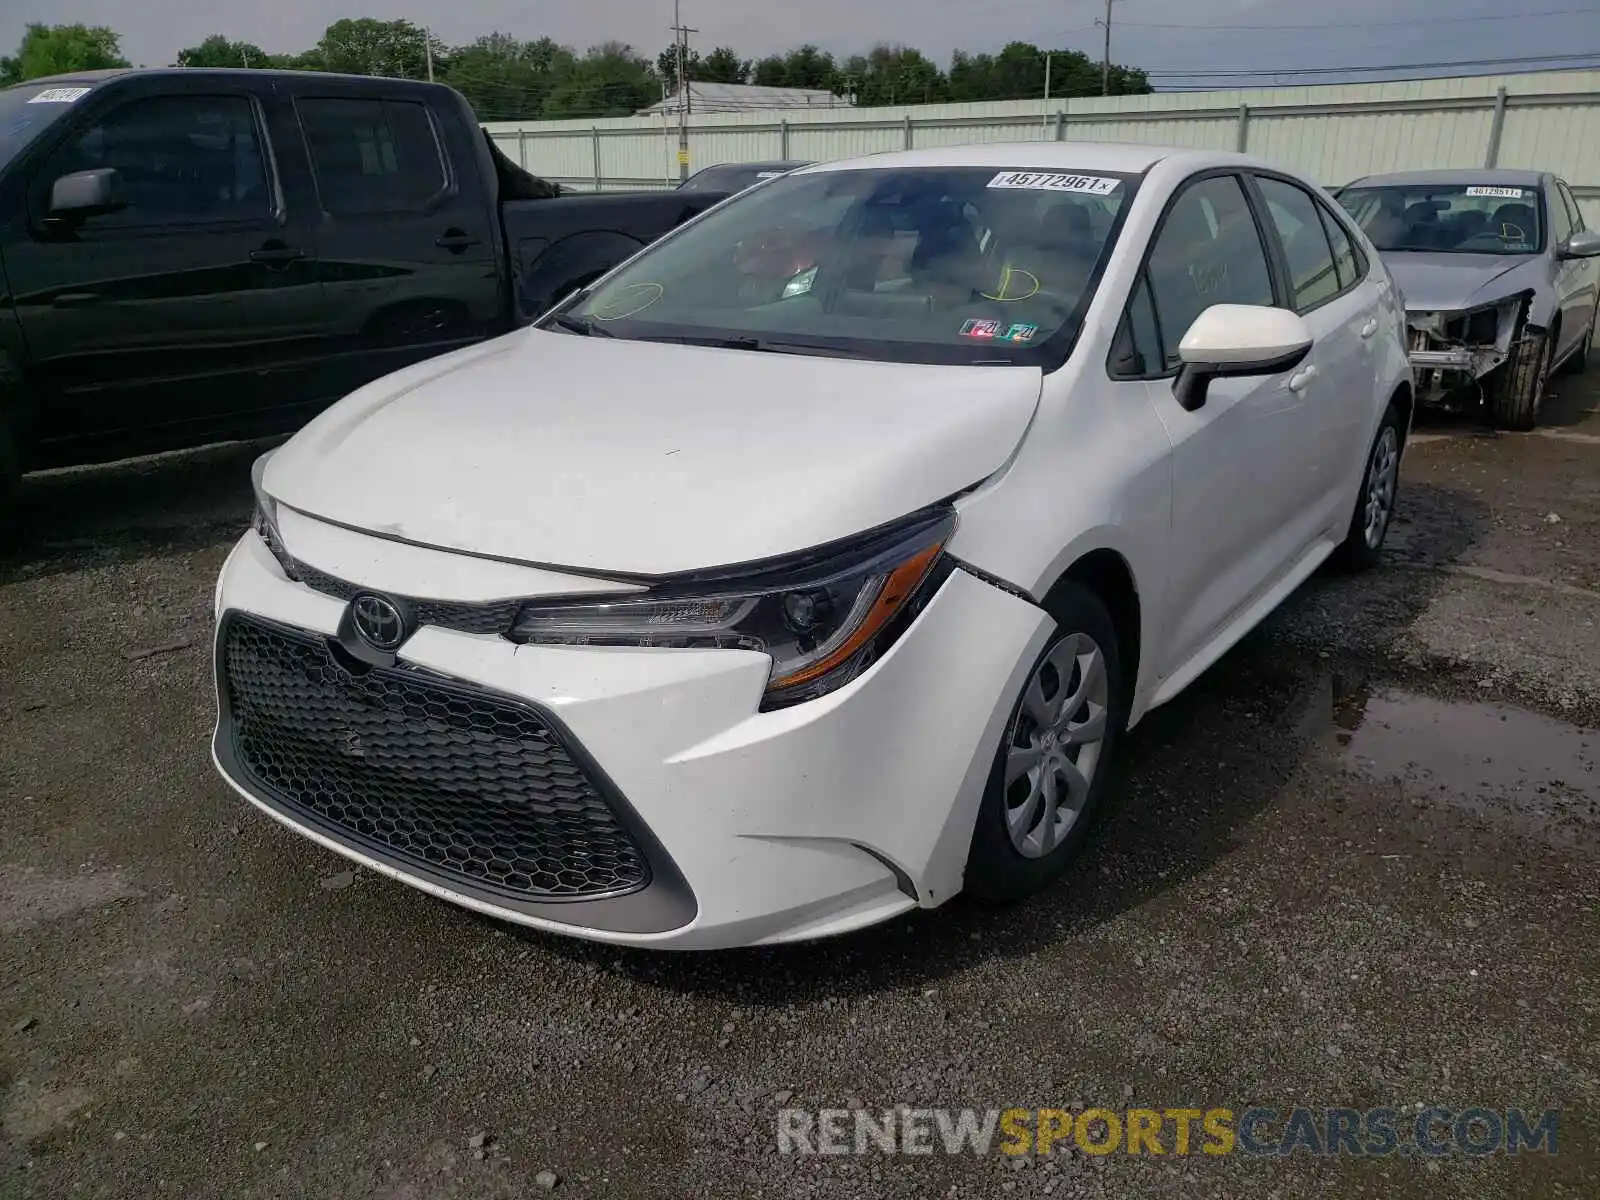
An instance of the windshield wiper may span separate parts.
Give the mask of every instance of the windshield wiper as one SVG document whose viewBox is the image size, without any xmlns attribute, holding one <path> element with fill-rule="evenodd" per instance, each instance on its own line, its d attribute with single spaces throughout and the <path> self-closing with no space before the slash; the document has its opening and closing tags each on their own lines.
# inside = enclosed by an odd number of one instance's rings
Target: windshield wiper
<svg viewBox="0 0 1600 1200">
<path fill-rule="evenodd" d="M 601 328 L 589 319 L 572 316 L 564 313 L 555 315 L 550 319 L 556 326 L 582 336 L 616 337 L 611 331 Z"/>
<path fill-rule="evenodd" d="M 812 355 L 845 358 L 862 358 L 870 356 L 855 350 L 831 346 L 807 343 L 777 341 L 751 336 L 716 337 L 712 336 L 685 336 L 647 340 L 675 341 L 683 344 L 766 353 L 797 355 Z"/>
</svg>

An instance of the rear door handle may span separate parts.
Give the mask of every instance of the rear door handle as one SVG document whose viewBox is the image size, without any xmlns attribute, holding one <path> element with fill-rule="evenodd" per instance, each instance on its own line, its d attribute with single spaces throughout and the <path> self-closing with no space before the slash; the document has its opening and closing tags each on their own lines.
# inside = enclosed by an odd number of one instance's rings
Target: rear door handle
<svg viewBox="0 0 1600 1200">
<path fill-rule="evenodd" d="M 268 265 L 286 265 L 291 262 L 305 258 L 306 252 L 296 248 L 280 245 L 269 245 L 250 252 L 249 256 L 252 261 Z"/>
<path fill-rule="evenodd" d="M 56 296 L 52 303 L 55 308 L 73 308 L 82 307 L 99 303 L 102 297 L 97 293 L 82 292 L 78 293 L 67 293 Z"/>
<path fill-rule="evenodd" d="M 1363 325 L 1360 331 L 1360 336 L 1364 339 L 1372 337 L 1377 331 L 1379 323 L 1376 318 L 1369 318 L 1367 322 Z"/>
<path fill-rule="evenodd" d="M 458 229 L 452 229 L 435 239 L 436 246 L 455 252 L 459 252 L 475 245 L 479 244 L 479 240 Z"/>
<path fill-rule="evenodd" d="M 1299 393 L 1305 390 L 1317 375 L 1317 369 L 1315 365 L 1310 365 L 1290 376 L 1288 383 L 1289 390 Z"/>
</svg>

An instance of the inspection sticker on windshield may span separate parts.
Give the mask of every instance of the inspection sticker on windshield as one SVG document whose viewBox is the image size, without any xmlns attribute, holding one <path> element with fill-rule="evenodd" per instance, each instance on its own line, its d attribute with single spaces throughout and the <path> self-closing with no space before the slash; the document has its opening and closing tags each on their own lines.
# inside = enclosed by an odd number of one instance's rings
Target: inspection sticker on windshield
<svg viewBox="0 0 1600 1200">
<path fill-rule="evenodd" d="M 1487 186 L 1474 185 L 1466 187 L 1465 194 L 1469 197 L 1485 197 L 1511 199 L 1523 199 L 1527 194 L 1525 189 L 1515 187 Z"/>
<path fill-rule="evenodd" d="M 63 87 L 46 89 L 36 94 L 26 102 L 30 104 L 51 103 L 72 103 L 89 93 L 91 89 L 87 87 Z"/>
<path fill-rule="evenodd" d="M 1007 171 L 997 174 L 986 187 L 993 189 L 1013 189 L 1050 191 L 1104 196 L 1112 194 L 1120 185 L 1121 181 L 1113 178 L 1086 175 Z"/>
</svg>

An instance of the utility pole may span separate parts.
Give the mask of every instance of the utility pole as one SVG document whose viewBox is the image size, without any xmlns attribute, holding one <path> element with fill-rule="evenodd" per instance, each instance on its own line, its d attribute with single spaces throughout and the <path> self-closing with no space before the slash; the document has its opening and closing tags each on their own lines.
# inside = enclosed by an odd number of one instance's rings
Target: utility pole
<svg viewBox="0 0 1600 1200">
<path fill-rule="evenodd" d="M 1102 80 L 1102 96 L 1110 96 L 1110 68 L 1111 62 L 1110 53 L 1112 10 L 1113 0 L 1106 0 L 1106 10 L 1103 22 L 1097 19 L 1096 24 L 1104 24 L 1104 50 Z"/>
<path fill-rule="evenodd" d="M 1046 66 L 1043 109 L 1042 114 L 1042 129 L 1048 129 L 1049 111 L 1048 113 L 1051 85 L 1051 71 L 1053 56 L 1050 52 L 1046 52 Z"/>
<path fill-rule="evenodd" d="M 424 28 L 423 32 L 425 45 L 426 62 L 427 70 L 427 79 L 430 83 L 434 81 L 434 66 L 431 45 L 431 35 L 429 30 Z"/>
<path fill-rule="evenodd" d="M 674 0 L 675 21 L 672 28 L 676 35 L 677 61 L 677 78 L 679 93 L 678 113 L 679 117 L 679 173 L 680 183 L 689 177 L 689 153 L 688 122 L 690 94 L 686 73 L 688 44 L 688 35 L 699 31 L 683 25 L 681 17 L 681 0 Z"/>
</svg>

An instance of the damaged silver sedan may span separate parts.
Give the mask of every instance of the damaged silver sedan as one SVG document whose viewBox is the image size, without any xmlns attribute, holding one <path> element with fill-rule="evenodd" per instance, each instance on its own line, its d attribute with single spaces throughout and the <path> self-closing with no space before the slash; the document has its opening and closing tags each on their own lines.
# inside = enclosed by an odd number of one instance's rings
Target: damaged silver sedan
<svg viewBox="0 0 1600 1200">
<path fill-rule="evenodd" d="M 1424 404 L 1456 410 L 1482 405 L 1496 425 L 1528 430 L 1537 423 L 1550 376 L 1561 369 L 1583 370 L 1594 338 L 1600 291 L 1600 232 L 1589 230 L 1567 183 L 1547 172 L 1486 169 L 1399 173 L 1364 177 L 1339 190 L 1337 197 L 1378 249 L 1404 300 L 1418 400 Z"/>
</svg>

